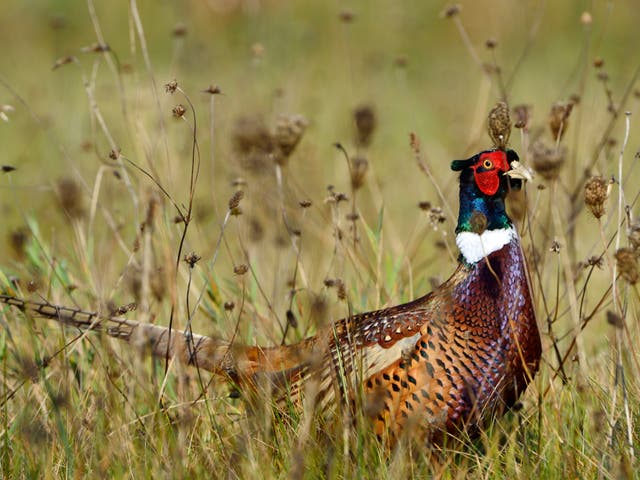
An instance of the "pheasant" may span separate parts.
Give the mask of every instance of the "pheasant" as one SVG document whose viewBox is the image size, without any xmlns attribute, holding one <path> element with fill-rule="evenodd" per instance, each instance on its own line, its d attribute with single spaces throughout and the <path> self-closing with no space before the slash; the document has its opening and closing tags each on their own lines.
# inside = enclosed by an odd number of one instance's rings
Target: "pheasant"
<svg viewBox="0 0 640 480">
<path fill-rule="evenodd" d="M 154 325 L 3 295 L 0 300 L 34 316 L 48 318 L 82 330 L 95 330 L 134 344 L 145 344 L 154 356 L 174 358 L 183 363 L 226 376 L 242 387 L 257 386 L 257 379 L 268 378 L 288 400 L 297 401 L 306 393 L 314 396 L 318 406 L 340 401 L 356 406 L 355 398 L 362 398 L 375 433 L 394 442 L 406 431 L 418 432 L 422 438 L 435 442 L 464 430 L 472 434 L 516 402 L 536 373 L 541 355 L 541 343 L 531 296 L 527 268 L 517 233 L 505 210 L 505 196 L 511 188 L 519 188 L 522 180 L 509 175 L 517 155 L 514 151 L 493 149 L 481 152 L 468 159 L 454 161 L 450 168 L 460 172 L 460 207 L 455 240 L 460 251 L 458 266 L 451 277 L 429 294 L 405 304 L 347 317 L 295 345 L 264 347 L 231 344 L 215 338 L 185 333 Z"/>
</svg>

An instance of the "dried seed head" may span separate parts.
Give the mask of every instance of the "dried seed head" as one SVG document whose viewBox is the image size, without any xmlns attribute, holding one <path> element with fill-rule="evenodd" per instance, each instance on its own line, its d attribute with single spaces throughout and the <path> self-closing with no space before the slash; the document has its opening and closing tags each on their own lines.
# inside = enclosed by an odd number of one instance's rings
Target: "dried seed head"
<svg viewBox="0 0 640 480">
<path fill-rule="evenodd" d="M 234 267 L 234 274 L 241 276 L 247 273 L 248 271 L 248 266 L 244 264 L 239 264 Z"/>
<path fill-rule="evenodd" d="M 118 147 L 111 150 L 110 151 L 108 155 L 111 160 L 116 160 L 120 157 L 121 153 L 121 149 Z"/>
<path fill-rule="evenodd" d="M 446 217 L 441 207 L 431 207 L 428 212 L 429 220 L 431 224 L 432 228 L 437 229 L 439 224 L 446 222 Z M 482 216 L 484 217 L 485 225 L 482 231 L 486 230 L 486 217 Z M 472 225 L 474 218 L 472 214 Z M 473 224 L 472 227 L 473 230 Z"/>
<path fill-rule="evenodd" d="M 587 180 L 585 187 L 585 203 L 594 216 L 599 219 L 605 214 L 605 203 L 608 197 L 609 191 L 609 184 L 602 176 L 594 176 Z"/>
<path fill-rule="evenodd" d="M 590 25 L 592 22 L 592 16 L 590 12 L 586 11 L 585 11 L 581 14 L 580 21 L 583 25 Z"/>
<path fill-rule="evenodd" d="M 396 67 L 401 68 L 405 68 L 408 66 L 409 60 L 407 56 L 405 55 L 400 55 L 395 58 L 394 63 Z"/>
<path fill-rule="evenodd" d="M 56 189 L 59 203 L 61 207 L 70 218 L 78 219 L 84 216 L 85 212 L 83 198 L 83 194 L 80 185 L 73 179 L 69 177 L 65 177 L 58 181 Z"/>
<path fill-rule="evenodd" d="M 340 279 L 336 279 L 337 294 L 337 298 L 340 300 L 346 300 L 347 296 L 345 283 Z"/>
<path fill-rule="evenodd" d="M 201 258 L 201 257 L 194 252 L 192 252 L 184 256 L 184 261 L 188 264 L 190 268 L 194 268 L 196 264 Z"/>
<path fill-rule="evenodd" d="M 302 115 L 280 115 L 276 122 L 275 132 L 273 136 L 276 145 L 279 149 L 279 154 L 275 156 L 277 164 L 284 165 L 300 141 L 308 124 L 307 120 Z"/>
<path fill-rule="evenodd" d="M 3 165 L 1 166 L 0 167 L 0 171 L 2 171 L 2 173 L 8 173 L 16 170 L 16 167 L 9 165 Z"/>
<path fill-rule="evenodd" d="M 505 149 L 509 139 L 511 131 L 511 122 L 509 114 L 509 108 L 505 102 L 498 102 L 494 108 L 490 112 L 488 118 L 488 133 L 497 148 Z"/>
<path fill-rule="evenodd" d="M 312 206 L 312 202 L 309 200 L 303 200 L 299 201 L 300 208 L 306 209 Z"/>
<path fill-rule="evenodd" d="M 447 6 L 441 13 L 442 17 L 447 18 L 452 18 L 459 14 L 461 10 L 461 6 L 458 4 L 452 4 L 454 5 Z"/>
<path fill-rule="evenodd" d="M 236 304 L 232 301 L 225 301 L 223 306 L 225 311 L 231 311 L 234 309 L 235 305 Z"/>
<path fill-rule="evenodd" d="M 233 194 L 228 203 L 228 206 L 229 210 L 233 210 L 239 207 L 240 202 L 244 197 L 244 192 L 245 191 L 239 190 Z"/>
<path fill-rule="evenodd" d="M 605 62 L 603 61 L 605 60 L 600 57 L 596 57 L 593 62 L 593 66 L 597 69 L 599 69 L 603 67 Z"/>
<path fill-rule="evenodd" d="M 363 186 L 369 164 L 367 159 L 363 156 L 355 156 L 351 161 L 350 171 L 351 181 L 351 185 L 354 190 L 358 190 Z"/>
<path fill-rule="evenodd" d="M 561 169 L 565 161 L 566 153 L 566 149 L 563 145 L 558 148 L 546 146 L 542 141 L 538 140 L 531 145 L 530 150 L 532 158 L 532 166 L 535 172 L 547 180 L 552 180 L 558 177 Z"/>
<path fill-rule="evenodd" d="M 377 124 L 377 120 L 374 108 L 369 105 L 361 105 L 355 109 L 354 114 L 356 129 L 356 143 L 360 146 L 365 147 L 369 145 L 370 143 Z"/>
<path fill-rule="evenodd" d="M 323 282 L 324 286 L 328 288 L 331 288 L 335 286 L 335 280 L 330 278 L 325 278 L 325 280 Z"/>
<path fill-rule="evenodd" d="M 172 113 L 174 117 L 178 119 L 183 118 L 186 113 L 186 107 L 183 106 L 185 105 L 179 104 L 172 109 Z"/>
<path fill-rule="evenodd" d="M 432 205 L 431 202 L 427 201 L 421 201 L 418 203 L 418 207 L 422 210 L 424 211 L 428 211 L 430 210 Z"/>
<path fill-rule="evenodd" d="M 637 283 L 640 279 L 640 269 L 638 261 L 638 252 L 631 248 L 623 247 L 616 251 L 615 255 L 617 266 L 621 276 L 629 283 L 633 285 Z"/>
<path fill-rule="evenodd" d="M 557 102 L 552 105 L 549 117 L 549 126 L 554 140 L 558 140 L 562 138 L 567 129 L 568 123 L 568 119 L 571 113 L 574 104 L 570 102 Z"/>
<path fill-rule="evenodd" d="M 175 79 L 170 82 L 166 84 L 165 85 L 165 92 L 171 94 L 175 93 L 178 87 L 178 84 L 176 80 Z"/>
<path fill-rule="evenodd" d="M 527 129 L 529 124 L 531 113 L 532 106 L 524 104 L 520 104 L 515 106 L 512 111 L 514 118 L 515 122 L 514 127 L 520 129 Z"/>
</svg>

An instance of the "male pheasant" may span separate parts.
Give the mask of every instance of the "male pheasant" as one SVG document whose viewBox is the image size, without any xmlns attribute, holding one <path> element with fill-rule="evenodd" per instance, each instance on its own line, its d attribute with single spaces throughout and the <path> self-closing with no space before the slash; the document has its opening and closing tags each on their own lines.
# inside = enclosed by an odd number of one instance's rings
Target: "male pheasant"
<svg viewBox="0 0 640 480">
<path fill-rule="evenodd" d="M 439 441 L 446 434 L 455 434 L 462 430 L 473 432 L 514 403 L 536 373 L 541 355 L 541 344 L 531 297 L 528 274 L 518 235 L 506 212 L 504 200 L 508 190 L 522 181 L 507 175 L 517 155 L 513 151 L 487 150 L 468 159 L 453 161 L 452 169 L 460 172 L 460 208 L 455 240 L 460 250 L 459 264 L 452 276 L 433 292 L 406 304 L 348 317 L 294 345 L 270 347 L 234 345 L 207 336 L 189 335 L 163 327 L 0 295 L 1 300 L 33 315 L 52 319 L 83 330 L 97 330 L 131 343 L 147 345 L 154 356 L 175 358 L 184 363 L 224 375 L 249 389 L 262 374 L 283 388 L 279 391 L 295 402 L 308 390 L 322 406 L 336 399 L 352 404 L 363 394 L 367 415 L 371 418 L 375 432 L 394 441 L 407 430 L 418 432 L 428 440 Z"/>
</svg>

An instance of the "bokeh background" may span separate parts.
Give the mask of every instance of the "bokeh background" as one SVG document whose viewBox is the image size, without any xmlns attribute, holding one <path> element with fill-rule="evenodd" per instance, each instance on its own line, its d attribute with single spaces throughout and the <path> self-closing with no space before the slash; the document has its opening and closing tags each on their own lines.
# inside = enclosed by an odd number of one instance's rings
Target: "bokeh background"
<svg viewBox="0 0 640 480">
<path fill-rule="evenodd" d="M 216 0 L 104 2 L 4 0 L 0 13 L 0 164 L 5 167 L 0 176 L 0 269 L 23 293 L 92 309 L 138 301 L 146 313 L 165 325 L 171 304 L 177 304 L 181 327 L 186 317 L 185 295 L 199 305 L 195 329 L 228 338 L 237 330 L 242 341 L 272 344 L 298 339 L 341 316 L 413 299 L 444 280 L 455 266 L 456 179 L 449 162 L 492 146 L 485 123 L 489 110 L 500 100 L 512 107 L 524 104 L 530 115 L 525 128 L 512 130 L 510 144 L 537 176 L 513 203 L 534 275 L 534 289 L 545 349 L 544 379 L 535 389 L 546 394 L 555 380 L 559 358 L 566 355 L 570 377 L 585 377 L 588 385 L 614 386 L 615 336 L 604 312 L 612 307 L 609 292 L 614 242 L 602 247 L 617 234 L 618 160 L 623 158 L 624 218 L 637 215 L 640 90 L 634 81 L 640 67 L 640 11 L 635 1 L 462 1 L 456 6 L 443 2 L 371 0 L 355 1 Z M 302 116 L 306 127 L 298 146 L 280 168 L 260 150 L 260 143 L 293 114 Z M 583 205 L 584 182 L 594 174 L 612 180 L 607 214 L 598 222 Z M 192 159 L 199 163 L 199 176 L 193 192 L 192 220 L 180 250 L 184 223 L 176 221 L 177 209 L 188 210 Z M 572 105 L 561 140 L 552 138 L 549 124 L 552 104 Z M 631 352 L 637 324 L 637 290 L 627 290 L 631 322 L 622 345 Z M 368 142 L 358 142 L 356 111 L 365 111 L 375 128 Z M 348 159 L 364 158 L 368 169 L 355 192 Z M 241 215 L 225 219 L 230 196 L 242 189 Z M 193 251 L 201 258 L 190 286 L 188 265 L 175 259 Z M 14 351 L 56 350 L 52 339 L 15 346 Z M 171 113 L 178 103 L 187 108 L 183 119 Z M 164 86 L 174 80 L 180 89 L 171 95 Z M 298 321 L 286 327 L 288 309 Z M 607 409 L 590 404 L 585 409 L 590 413 Z M 349 200 L 336 204 L 336 195 L 343 193 Z M 590 394 L 611 397 L 604 389 Z M 410 146 L 410 132 L 420 141 Z M 416 156 L 432 175 L 420 169 Z"/>
</svg>

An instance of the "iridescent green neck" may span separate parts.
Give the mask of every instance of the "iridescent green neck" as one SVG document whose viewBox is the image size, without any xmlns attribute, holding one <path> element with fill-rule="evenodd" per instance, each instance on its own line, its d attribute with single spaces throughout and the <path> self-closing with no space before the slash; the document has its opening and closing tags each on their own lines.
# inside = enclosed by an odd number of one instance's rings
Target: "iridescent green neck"
<svg viewBox="0 0 640 480">
<path fill-rule="evenodd" d="M 461 173 L 460 182 L 460 207 L 456 232 L 470 232 L 481 233 L 486 230 L 494 230 L 507 228 L 512 225 L 510 220 L 506 212 L 504 200 L 505 193 L 505 188 L 502 184 L 497 193 L 492 196 L 488 196 L 482 193 L 476 185 L 473 176 L 473 171 L 466 170 Z"/>
</svg>

